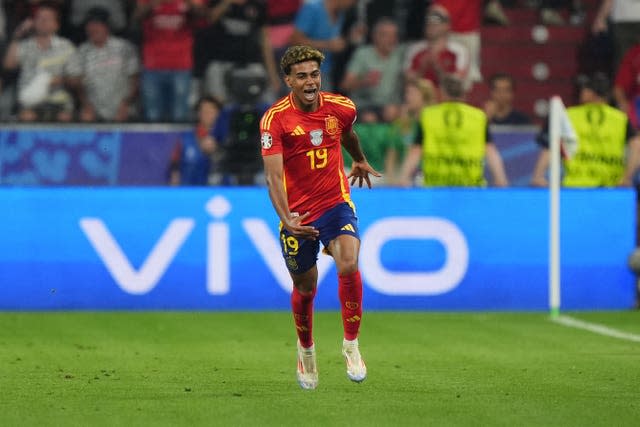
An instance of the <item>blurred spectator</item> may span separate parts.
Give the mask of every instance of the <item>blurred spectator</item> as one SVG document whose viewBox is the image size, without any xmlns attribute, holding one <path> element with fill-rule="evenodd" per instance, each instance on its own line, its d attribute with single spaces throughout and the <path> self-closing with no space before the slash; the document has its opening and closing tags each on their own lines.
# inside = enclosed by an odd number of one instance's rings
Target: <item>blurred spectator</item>
<svg viewBox="0 0 640 427">
<path fill-rule="evenodd" d="M 196 105 L 197 122 L 194 131 L 183 133 L 181 139 L 177 144 L 172 155 L 170 166 L 170 184 L 175 186 L 179 185 L 186 186 L 203 186 L 209 184 L 212 173 L 212 158 L 219 148 L 222 137 L 216 124 L 222 110 L 222 105 L 215 97 L 205 96 L 198 101 Z"/>
<path fill-rule="evenodd" d="M 422 109 L 435 103 L 436 94 L 434 86 L 430 81 L 423 79 L 417 79 L 406 81 L 404 89 L 404 101 L 400 108 L 399 116 L 392 123 L 399 135 L 403 143 L 401 152 L 399 154 L 399 163 L 402 164 L 412 145 L 414 144 L 419 126 L 419 117 Z M 419 171 L 417 166 L 415 170 L 409 173 L 409 180 L 413 181 Z"/>
<path fill-rule="evenodd" d="M 524 113 L 514 109 L 513 105 L 515 89 L 515 83 L 513 77 L 507 74 L 502 73 L 493 75 L 490 79 L 489 83 L 490 91 L 490 97 L 485 104 L 484 110 L 491 124 L 504 125 L 522 125 L 531 124 L 531 119 Z"/>
<path fill-rule="evenodd" d="M 144 116 L 147 121 L 154 122 L 165 120 L 176 122 L 186 121 L 189 113 L 189 98 L 191 87 L 191 75 L 193 64 L 193 40 L 192 27 L 194 15 L 203 11 L 202 0 L 138 0 L 133 19 L 142 23 L 142 57 L 144 69 L 142 77 L 142 96 Z"/>
<path fill-rule="evenodd" d="M 564 173 L 562 186 L 583 188 L 600 187 L 630 186 L 640 163 L 640 140 L 636 135 L 625 114 L 607 103 L 610 89 L 609 80 L 603 74 L 598 74 L 583 82 L 580 91 L 580 105 L 568 108 L 567 115 L 577 137 L 577 150 L 572 157 L 563 159 Z M 532 185 L 544 187 L 549 185 L 546 176 L 550 160 L 549 147 L 549 132 L 547 126 L 538 137 L 538 143 L 542 148 L 532 176 Z"/>
<path fill-rule="evenodd" d="M 109 11 L 101 7 L 96 7 L 89 10 L 85 19 L 85 26 L 88 40 L 79 47 L 69 63 L 67 69 L 71 86 L 75 89 L 80 103 L 79 114 L 80 120 L 85 122 L 100 121 L 127 121 L 133 113 L 137 98 L 139 70 L 140 66 L 137 53 L 133 45 L 124 39 L 111 35 L 110 30 L 110 16 Z"/>
<path fill-rule="evenodd" d="M 482 17 L 482 8 L 483 0 L 468 0 L 464 2 L 457 0 L 435 0 L 433 7 L 440 7 L 447 11 L 450 18 L 451 24 L 449 36 L 451 40 L 461 44 L 465 47 L 469 54 L 469 67 L 467 87 L 470 87 L 473 83 L 482 81 L 482 77 L 480 69 L 480 57 L 481 45 L 480 32 Z M 487 6 L 491 10 L 495 13 L 502 10 L 500 4 L 495 0 L 491 0 Z"/>
<path fill-rule="evenodd" d="M 290 40 L 294 30 L 294 21 L 297 13 L 302 3 L 302 0 L 267 0 L 267 19 L 268 39 L 270 40 L 276 65 L 278 61 L 282 56 L 289 45 Z M 284 96 L 288 93 L 288 88 L 279 82 L 280 88 L 276 94 L 276 98 Z"/>
<path fill-rule="evenodd" d="M 640 42 L 627 51 L 626 55 L 624 56 L 616 74 L 613 94 L 618 108 L 627 113 L 632 123 L 636 129 L 640 126 Z"/>
<path fill-rule="evenodd" d="M 600 6 L 593 23 L 592 28 L 592 32 L 597 33 L 606 32 L 608 27 L 608 20 L 611 24 L 611 31 L 614 42 L 614 69 L 617 69 L 625 53 L 634 45 L 639 42 L 640 28 L 640 6 L 637 0 L 601 0 Z"/>
<path fill-rule="evenodd" d="M 294 20 L 303 0 L 267 0 L 267 25 L 269 38 L 276 58 L 280 58 L 282 54 L 287 47 L 294 30 Z"/>
<path fill-rule="evenodd" d="M 365 6 L 366 26 L 370 32 L 375 23 L 381 18 L 388 17 L 394 20 L 398 26 L 399 32 L 399 39 L 403 41 L 413 40 L 412 41 L 421 39 L 424 34 L 424 20 L 427 9 L 432 0 L 368 0 L 363 2 L 358 2 L 358 7 Z"/>
<path fill-rule="evenodd" d="M 487 118 L 483 111 L 464 103 L 464 83 L 454 76 L 445 76 L 441 85 L 443 100 L 440 104 L 424 108 L 421 113 L 420 124 L 415 141 L 403 164 L 401 184 L 411 185 L 411 176 L 422 158 L 424 185 L 437 187 L 448 186 L 481 187 L 486 185 L 484 174 L 485 159 L 495 187 L 506 187 L 508 183 L 502 159 L 490 136 Z"/>
<path fill-rule="evenodd" d="M 53 7 L 58 11 L 60 19 L 63 15 L 64 7 L 67 0 L 3 0 L 3 6 L 7 15 L 7 35 L 10 31 L 14 30 L 17 25 L 26 19 L 34 16 L 36 10 L 41 3 L 44 3 Z"/>
<path fill-rule="evenodd" d="M 379 178 L 373 177 L 371 182 L 381 185 L 393 185 L 397 180 L 397 172 L 399 164 L 399 158 L 403 150 L 402 140 L 396 128 L 389 123 L 382 121 L 379 116 L 378 109 L 359 109 L 358 120 L 354 125 L 354 129 L 358 135 L 361 143 L 362 149 L 372 167 L 384 174 Z M 350 157 L 347 151 L 343 149 L 343 156 L 348 159 Z"/>
<path fill-rule="evenodd" d="M 405 47 L 398 44 L 398 28 L 396 23 L 389 18 L 381 18 L 374 26 L 372 33 L 372 44 L 358 47 L 348 63 L 346 72 L 339 89 L 348 93 L 350 97 L 360 109 L 376 108 L 380 109 L 386 104 L 401 104 L 402 88 L 402 71 Z"/>
<path fill-rule="evenodd" d="M 200 32 L 198 44 L 196 51 L 196 76 L 200 76 L 204 70 L 204 76 L 202 92 L 206 94 L 211 94 L 226 102 L 230 101 L 230 95 L 227 90 L 229 74 L 241 68 L 249 69 L 254 73 L 260 73 L 266 76 L 269 82 L 270 98 L 273 98 L 278 91 L 281 84 L 266 26 L 266 6 L 263 1 L 255 0 L 214 0 L 209 2 L 209 26 Z"/>
<path fill-rule="evenodd" d="M 35 12 L 33 19 L 28 18 L 18 25 L 13 34 L 13 38 L 4 57 L 4 68 L 11 70 L 20 68 L 18 79 L 18 118 L 22 121 L 48 120 L 65 121 L 71 121 L 73 114 L 73 101 L 71 96 L 64 86 L 64 69 L 76 49 L 70 41 L 56 35 L 59 28 L 59 14 L 55 3 L 40 2 Z"/>
<path fill-rule="evenodd" d="M 450 29 L 450 18 L 445 8 L 435 6 L 428 11 L 425 24 L 425 40 L 415 43 L 408 49 L 405 64 L 405 74 L 408 79 L 423 78 L 431 81 L 434 85 L 438 86 L 439 82 L 444 75 L 454 75 L 460 79 L 466 80 L 469 69 L 469 52 L 463 45 L 450 39 L 449 35 Z"/>
<path fill-rule="evenodd" d="M 356 0 L 308 0 L 303 3 L 296 16 L 295 28 L 290 41 L 290 45 L 308 45 L 320 50 L 324 53 L 325 59 L 321 66 L 323 78 L 323 90 L 331 91 L 335 89 L 334 83 L 331 79 L 333 68 L 333 55 L 344 51 L 347 47 L 347 41 L 341 34 L 345 16 L 345 12 L 356 4 Z"/>
<path fill-rule="evenodd" d="M 127 6 L 128 0 L 68 0 L 68 16 L 69 36 L 74 43 L 78 44 L 85 40 L 86 35 L 85 30 L 84 20 L 90 10 L 96 7 L 100 7 L 109 12 L 111 31 L 118 36 L 124 36 L 128 23 Z"/>
</svg>

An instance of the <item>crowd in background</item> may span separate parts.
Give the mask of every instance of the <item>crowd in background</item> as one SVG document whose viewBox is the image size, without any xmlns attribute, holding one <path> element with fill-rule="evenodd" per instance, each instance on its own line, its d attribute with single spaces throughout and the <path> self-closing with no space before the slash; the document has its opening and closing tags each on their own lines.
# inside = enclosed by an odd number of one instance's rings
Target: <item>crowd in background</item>
<svg viewBox="0 0 640 427">
<path fill-rule="evenodd" d="M 531 124 L 531 117 L 512 108 L 516 82 L 507 73 L 483 77 L 480 66 L 481 40 L 480 29 L 483 24 L 511 26 L 504 7 L 538 8 L 541 25 L 585 25 L 585 8 L 580 0 L 167 0 L 0 0 L 0 37 L 3 54 L 0 105 L 0 121 L 95 122 L 198 122 L 195 141 L 180 143 L 172 160 L 172 183 L 179 183 L 180 162 L 195 154 L 197 163 L 209 161 L 230 134 L 250 142 L 256 119 L 269 104 L 286 93 L 277 63 L 286 46 L 305 43 L 321 50 L 327 55 L 323 66 L 323 89 L 343 93 L 353 98 L 360 111 L 357 127 L 372 165 L 391 177 L 398 176 L 402 160 L 415 141 L 418 116 L 423 107 L 440 102 L 442 95 L 440 85 L 444 77 L 457 77 L 467 93 L 480 84 L 489 84 L 490 96 L 481 107 L 492 124 Z M 615 80 L 613 101 L 638 125 L 637 112 L 640 108 L 640 46 L 637 39 L 640 12 L 631 0 L 602 0 L 592 25 L 592 38 L 597 39 L 611 30 L 605 41 L 616 57 L 599 68 L 595 53 L 587 71 L 603 71 Z M 252 175 L 260 166 L 252 163 L 245 173 Z M 243 166 L 247 160 L 239 156 L 235 163 Z"/>
</svg>

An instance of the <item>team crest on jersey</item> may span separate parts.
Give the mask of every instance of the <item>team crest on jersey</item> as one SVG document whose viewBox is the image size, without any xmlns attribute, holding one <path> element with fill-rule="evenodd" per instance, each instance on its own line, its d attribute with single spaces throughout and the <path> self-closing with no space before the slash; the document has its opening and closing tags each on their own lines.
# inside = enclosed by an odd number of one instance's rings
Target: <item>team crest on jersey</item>
<svg viewBox="0 0 640 427">
<path fill-rule="evenodd" d="M 312 145 L 317 146 L 321 145 L 323 140 L 323 130 L 321 129 L 316 129 L 318 130 L 314 130 L 310 131 L 310 136 Z"/>
<path fill-rule="evenodd" d="M 339 129 L 339 123 L 337 117 L 333 116 L 329 116 L 325 118 L 325 128 L 327 132 L 329 135 L 333 135 L 337 133 Z"/>
<path fill-rule="evenodd" d="M 271 148 L 272 144 L 272 137 L 269 132 L 264 132 L 261 136 L 261 144 L 263 149 L 267 150 Z"/>
</svg>

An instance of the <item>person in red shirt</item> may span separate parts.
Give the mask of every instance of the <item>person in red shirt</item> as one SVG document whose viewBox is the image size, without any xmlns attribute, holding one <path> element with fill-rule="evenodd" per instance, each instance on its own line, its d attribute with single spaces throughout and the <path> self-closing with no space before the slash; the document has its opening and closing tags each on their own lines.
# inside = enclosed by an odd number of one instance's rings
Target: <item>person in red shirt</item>
<svg viewBox="0 0 640 427">
<path fill-rule="evenodd" d="M 163 121 L 184 122 L 188 119 L 193 59 L 192 55 L 194 18 L 205 13 L 203 0 L 137 0 L 137 6 L 133 18 L 141 22 L 142 30 L 142 55 L 144 70 L 142 78 L 142 96 L 145 120 L 152 122 Z"/>
<path fill-rule="evenodd" d="M 618 108 L 627 113 L 632 123 L 636 129 L 640 127 L 640 42 L 629 49 L 623 57 L 615 77 L 615 81 L 613 91 L 613 95 L 617 104 Z"/>
<path fill-rule="evenodd" d="M 349 183 L 372 186 L 369 175 L 380 176 L 367 162 L 352 126 L 356 118 L 356 108 L 351 100 L 343 96 L 321 91 L 321 65 L 325 55 L 311 46 L 291 46 L 280 59 L 285 82 L 290 89 L 289 95 L 281 99 L 265 112 L 260 123 L 262 152 L 266 179 L 272 204 L 281 222 L 280 238 L 283 256 L 293 281 L 291 304 L 298 338 L 297 347 L 298 355 L 297 380 L 303 389 L 316 389 L 318 382 L 315 347 L 312 336 L 313 302 L 317 286 L 318 273 L 316 263 L 321 241 L 325 252 L 334 258 L 338 273 L 339 293 L 344 331 L 343 352 L 347 365 L 347 375 L 352 381 L 361 382 L 366 378 L 366 368 L 359 351 L 358 336 L 362 314 L 362 281 L 358 268 L 358 256 L 360 244 L 355 207 L 350 197 Z M 341 146 L 345 147 L 353 160 L 349 177 L 345 174 Z"/>
<path fill-rule="evenodd" d="M 482 77 L 480 69 L 480 61 L 481 43 L 480 32 L 482 20 L 482 0 L 468 0 L 463 2 L 458 0 L 436 0 L 433 7 L 439 7 L 443 8 L 448 12 L 451 22 L 450 35 L 451 39 L 465 46 L 468 51 L 470 60 L 469 67 L 468 83 L 473 83 L 482 81 Z"/>
<path fill-rule="evenodd" d="M 439 5 L 435 5 L 429 9 L 425 21 L 425 39 L 410 46 L 406 53 L 405 70 L 405 77 L 409 80 L 421 78 L 431 81 L 437 87 L 441 78 L 446 75 L 453 75 L 464 81 L 468 79 L 470 62 L 468 49 L 462 44 L 451 39 L 450 35 L 451 21 L 447 10 Z"/>
</svg>

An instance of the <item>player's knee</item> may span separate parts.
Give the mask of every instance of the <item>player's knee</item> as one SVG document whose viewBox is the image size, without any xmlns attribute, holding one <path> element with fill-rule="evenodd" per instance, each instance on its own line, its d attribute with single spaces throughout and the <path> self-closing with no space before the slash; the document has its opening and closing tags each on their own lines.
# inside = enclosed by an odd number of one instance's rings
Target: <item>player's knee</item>
<svg viewBox="0 0 640 427">
<path fill-rule="evenodd" d="M 305 282 L 295 283 L 294 281 L 294 286 L 298 291 L 300 294 L 305 295 L 311 295 L 314 293 L 315 287 L 315 283 Z"/>
<path fill-rule="evenodd" d="M 356 256 L 344 256 L 336 262 L 337 268 L 339 274 L 344 275 L 355 273 L 358 269 L 358 261 Z"/>
</svg>

